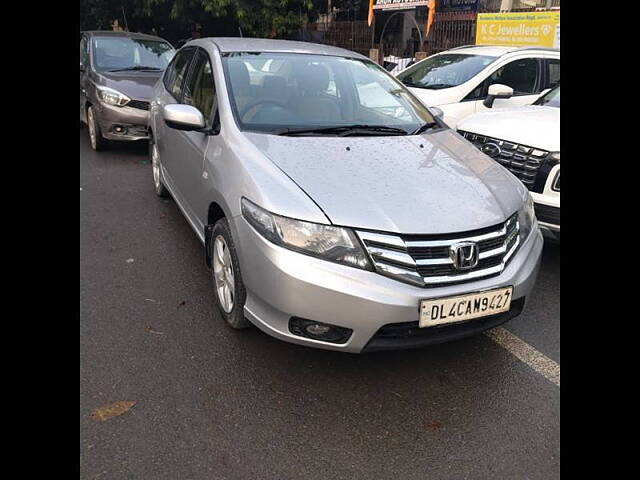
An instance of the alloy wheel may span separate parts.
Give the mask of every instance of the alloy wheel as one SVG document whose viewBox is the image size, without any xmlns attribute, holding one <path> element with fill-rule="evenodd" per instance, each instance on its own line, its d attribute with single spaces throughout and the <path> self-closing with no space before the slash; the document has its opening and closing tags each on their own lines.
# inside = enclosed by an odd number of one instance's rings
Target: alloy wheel
<svg viewBox="0 0 640 480">
<path fill-rule="evenodd" d="M 228 246 L 223 236 L 219 235 L 215 238 L 213 249 L 213 266 L 216 292 L 221 306 L 225 313 L 230 313 L 233 309 L 235 297 L 235 288 L 233 266 Z"/>
<path fill-rule="evenodd" d="M 89 134 L 90 138 L 91 146 L 95 151 L 96 148 L 96 134 L 95 119 L 93 114 L 93 110 L 90 106 L 87 112 L 87 120 Z"/>
<path fill-rule="evenodd" d="M 152 167 L 154 184 L 157 191 L 161 188 L 160 178 L 160 170 L 159 157 L 157 149 L 157 145 L 154 143 L 152 147 Z"/>
</svg>

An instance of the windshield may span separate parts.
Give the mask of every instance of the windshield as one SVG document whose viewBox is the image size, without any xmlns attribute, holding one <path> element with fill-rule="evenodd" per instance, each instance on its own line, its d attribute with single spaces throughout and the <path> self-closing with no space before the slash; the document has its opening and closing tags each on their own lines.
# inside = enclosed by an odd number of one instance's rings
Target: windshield
<svg viewBox="0 0 640 480">
<path fill-rule="evenodd" d="M 426 123 L 433 123 L 434 119 L 427 109 L 408 92 L 400 83 L 371 61 L 333 56 L 286 53 L 228 53 L 223 56 L 223 65 L 232 108 L 239 127 L 244 130 L 277 133 L 285 129 L 313 129 L 355 126 L 372 126 L 394 128 L 403 134 L 413 132 Z M 383 134 L 379 128 L 377 134 Z"/>
<path fill-rule="evenodd" d="M 459 54 L 443 54 L 430 57 L 400 73 L 397 78 L 407 86 L 431 89 L 447 88 L 457 86 L 469 80 L 494 61 L 497 57 L 475 55 Z"/>
<path fill-rule="evenodd" d="M 165 42 L 150 40 L 136 39 L 124 37 L 94 37 L 93 42 L 93 64 L 97 71 L 155 70 L 164 70 L 176 51 L 171 45 Z"/>
<path fill-rule="evenodd" d="M 557 87 L 551 90 L 534 102 L 534 105 L 541 105 L 560 108 L 560 86 L 558 85 Z"/>
</svg>

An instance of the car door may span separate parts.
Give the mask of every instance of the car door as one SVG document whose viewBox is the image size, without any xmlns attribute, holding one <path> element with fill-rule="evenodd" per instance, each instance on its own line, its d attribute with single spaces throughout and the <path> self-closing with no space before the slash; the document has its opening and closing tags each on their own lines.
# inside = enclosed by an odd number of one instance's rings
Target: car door
<svg viewBox="0 0 640 480">
<path fill-rule="evenodd" d="M 89 70 L 90 66 L 88 48 L 88 39 L 84 34 L 80 41 L 80 120 L 86 122 L 86 113 L 85 109 L 87 94 Z"/>
<path fill-rule="evenodd" d="M 479 98 L 474 99 L 476 113 L 491 110 L 484 105 L 483 102 L 487 95 L 489 86 L 493 84 L 501 84 L 506 85 L 512 88 L 514 93 L 512 97 L 508 99 L 496 99 L 492 108 L 507 108 L 528 105 L 534 102 L 538 97 L 543 88 L 543 58 L 527 58 L 515 59 L 501 66 L 487 77 L 478 89 L 474 90 L 467 97 L 475 95 Z"/>
<path fill-rule="evenodd" d="M 164 88 L 157 101 L 157 105 L 153 106 L 158 112 L 153 126 L 165 181 L 174 198 L 181 204 L 183 203 L 183 194 L 179 184 L 175 181 L 175 176 L 179 174 L 182 153 L 175 143 L 180 141 L 181 131 L 168 127 L 163 120 L 163 107 L 170 104 L 179 104 L 182 100 L 182 89 L 187 77 L 192 60 L 196 49 L 188 47 L 178 51 L 168 66 L 162 81 Z"/>
<path fill-rule="evenodd" d="M 174 170 L 172 176 L 182 194 L 189 209 L 195 217 L 191 220 L 196 223 L 199 231 L 203 230 L 208 207 L 205 197 L 205 187 L 208 174 L 204 169 L 204 161 L 207 148 L 211 148 L 211 142 L 215 143 L 219 141 L 219 137 L 209 132 L 214 122 L 214 113 L 216 101 L 216 92 L 211 60 L 204 49 L 198 47 L 191 65 L 189 74 L 183 85 L 181 103 L 195 107 L 202 113 L 205 121 L 205 132 L 176 130 L 172 137 L 172 147 L 175 152 Z"/>
</svg>

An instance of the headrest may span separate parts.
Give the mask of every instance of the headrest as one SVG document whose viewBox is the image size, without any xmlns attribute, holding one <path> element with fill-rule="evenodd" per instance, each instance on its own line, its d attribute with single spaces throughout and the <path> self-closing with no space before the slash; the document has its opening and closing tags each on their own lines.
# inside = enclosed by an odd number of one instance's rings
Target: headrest
<svg viewBox="0 0 640 480">
<path fill-rule="evenodd" d="M 250 83 L 250 78 L 249 73 L 247 67 L 244 62 L 240 60 L 236 60 L 230 59 L 228 63 L 231 83 L 232 87 L 235 92 L 244 92 L 249 89 Z"/>
<path fill-rule="evenodd" d="M 314 95 L 324 92 L 328 89 L 330 78 L 328 70 L 325 66 L 316 64 L 308 64 L 303 68 L 299 68 L 296 73 L 296 77 L 300 88 L 306 95 Z"/>
<path fill-rule="evenodd" d="M 270 96 L 281 96 L 285 91 L 287 86 L 285 78 L 281 76 L 275 75 L 264 76 L 263 83 L 263 92 Z"/>
</svg>

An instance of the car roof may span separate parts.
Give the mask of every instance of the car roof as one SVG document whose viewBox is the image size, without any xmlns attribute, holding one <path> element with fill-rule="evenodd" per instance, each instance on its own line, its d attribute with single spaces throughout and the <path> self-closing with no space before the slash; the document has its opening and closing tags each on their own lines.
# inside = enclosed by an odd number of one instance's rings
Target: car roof
<svg viewBox="0 0 640 480">
<path fill-rule="evenodd" d="M 447 53 L 454 52 L 460 54 L 480 55 L 498 57 L 511 53 L 526 51 L 559 52 L 559 49 L 540 47 L 518 47 L 498 45 L 468 45 L 454 48 L 439 53 Z"/>
<path fill-rule="evenodd" d="M 337 47 L 307 42 L 258 38 L 234 37 L 208 37 L 197 40 L 209 41 L 217 46 L 220 51 L 224 53 L 231 52 L 263 52 L 294 53 L 311 54 L 350 57 L 355 58 L 368 58 L 360 54 Z"/>
<path fill-rule="evenodd" d="M 80 33 L 82 33 L 91 36 L 118 37 L 125 38 L 153 40 L 169 43 L 168 41 L 160 37 L 155 36 L 141 33 L 134 32 L 116 31 L 97 31 L 84 31 Z"/>
</svg>

